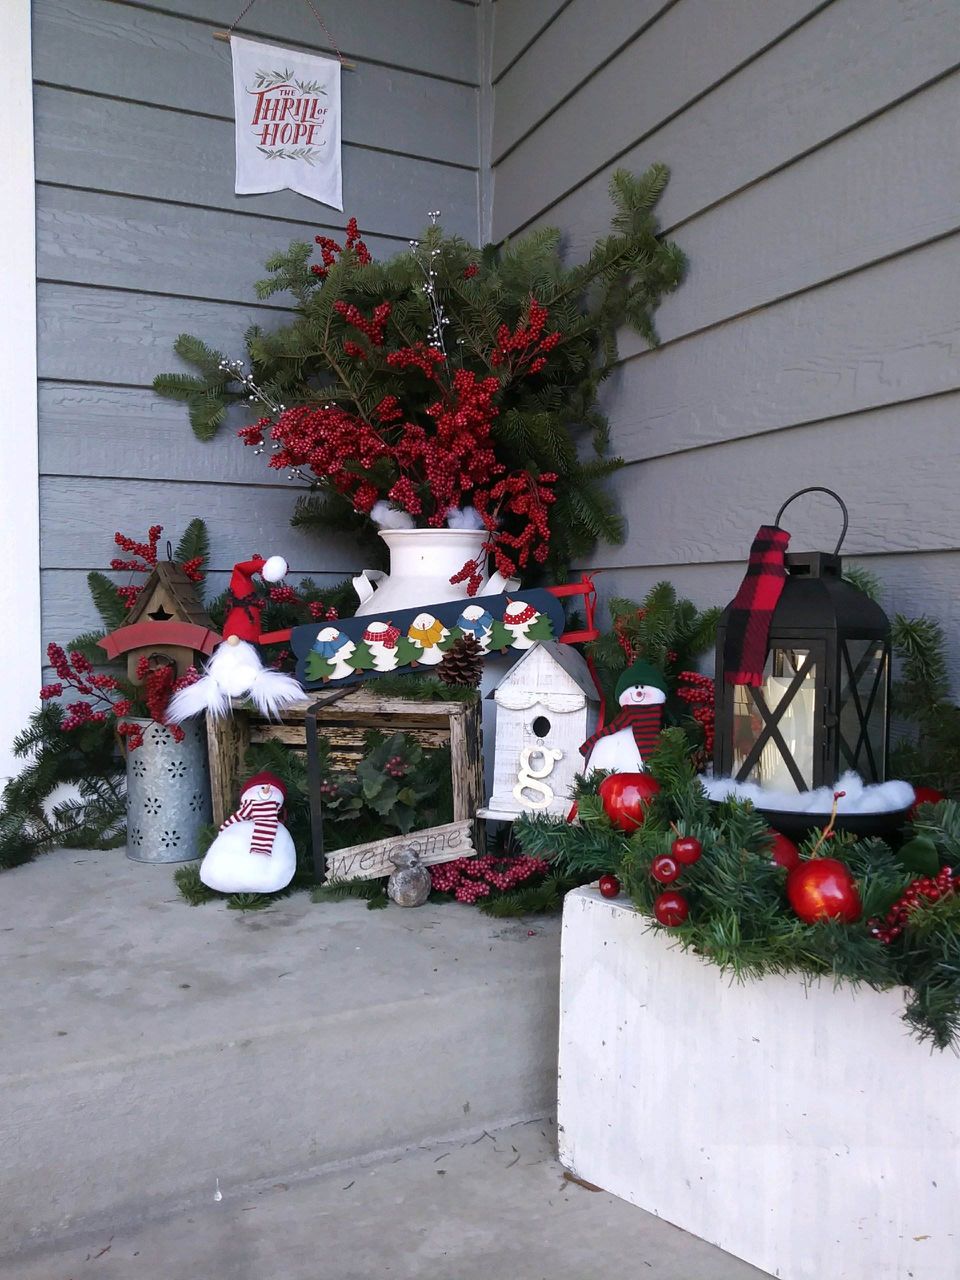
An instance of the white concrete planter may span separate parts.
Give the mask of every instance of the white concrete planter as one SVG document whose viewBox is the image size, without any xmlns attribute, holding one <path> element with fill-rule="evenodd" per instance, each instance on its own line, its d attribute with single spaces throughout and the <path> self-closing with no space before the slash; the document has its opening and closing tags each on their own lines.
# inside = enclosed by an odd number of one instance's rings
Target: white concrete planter
<svg viewBox="0 0 960 1280">
<path fill-rule="evenodd" d="M 960 1274 L 960 1063 L 955 1055 L 920 1046 L 900 1021 L 903 994 L 805 984 L 798 978 L 774 978 L 738 985 L 701 959 L 647 929 L 644 917 L 624 899 L 608 901 L 588 887 L 567 895 L 562 930 L 559 1114 L 561 1160 L 573 1173 L 786 1280 L 955 1280 Z"/>
</svg>

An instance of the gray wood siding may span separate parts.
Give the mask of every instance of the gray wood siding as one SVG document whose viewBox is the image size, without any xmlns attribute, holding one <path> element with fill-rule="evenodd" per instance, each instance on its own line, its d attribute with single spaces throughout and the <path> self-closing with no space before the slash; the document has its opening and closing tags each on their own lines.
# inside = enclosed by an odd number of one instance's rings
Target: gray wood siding
<svg viewBox="0 0 960 1280">
<path fill-rule="evenodd" d="M 228 353 L 242 354 L 242 331 L 253 321 L 267 328 L 284 321 L 290 300 L 279 296 L 258 304 L 252 291 L 267 255 L 296 239 L 335 233 L 355 214 L 374 254 L 390 254 L 423 228 L 428 208 L 442 207 L 447 228 L 476 241 L 479 232 L 479 10 L 463 0 L 327 0 L 322 14 L 344 53 L 358 68 L 343 75 L 344 214 L 288 191 L 240 198 L 233 194 L 232 80 L 228 45 L 212 40 L 212 31 L 230 25 L 241 5 L 230 0 L 171 0 L 161 6 L 130 0 L 33 0 L 37 183 L 43 640 L 65 640 L 98 624 L 85 583 L 85 572 L 109 564 L 116 529 L 141 537 L 157 521 L 175 538 L 195 514 L 207 518 L 212 540 L 212 587 L 219 590 L 233 561 L 256 550 L 285 553 L 294 571 L 331 582 L 358 568 L 350 545 L 320 544 L 289 529 L 289 517 L 299 492 L 228 433 L 207 446 L 193 439 L 183 407 L 152 395 L 152 376 L 178 365 L 171 346 L 180 331 L 197 333 Z M 322 32 L 303 0 L 261 0 L 239 29 L 243 34 L 330 53 Z"/>
<path fill-rule="evenodd" d="M 661 205 L 662 224 L 690 256 L 689 278 L 657 315 L 662 346 L 651 352 L 629 333 L 621 342 L 621 363 L 605 392 L 615 447 L 628 461 L 615 486 L 630 529 L 626 545 L 596 555 L 602 594 L 640 594 L 664 576 L 704 605 L 729 599 L 738 582 L 752 533 L 793 489 L 822 482 L 846 496 L 852 517 L 845 552 L 880 576 L 888 608 L 935 614 L 955 637 L 960 619 L 960 501 L 956 496 L 960 443 L 960 133 L 960 17 L 955 0 L 744 0 L 721 4 L 707 0 L 569 0 L 537 5 L 537 20 L 526 25 L 500 0 L 494 10 L 493 231 L 498 239 L 541 224 L 561 227 L 573 259 L 608 225 L 608 177 L 619 164 L 638 171 L 656 159 L 669 163 L 673 176 Z M 830 503 L 813 498 L 797 504 L 785 518 L 796 548 L 827 545 L 839 523 Z M 951 640 L 953 674 L 960 678 L 960 644 Z"/>
</svg>

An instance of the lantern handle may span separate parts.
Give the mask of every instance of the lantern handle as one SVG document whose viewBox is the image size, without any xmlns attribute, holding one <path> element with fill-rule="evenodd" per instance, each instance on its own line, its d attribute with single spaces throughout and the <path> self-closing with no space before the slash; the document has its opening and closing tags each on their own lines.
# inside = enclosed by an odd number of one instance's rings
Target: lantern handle
<svg viewBox="0 0 960 1280">
<path fill-rule="evenodd" d="M 812 492 L 821 492 L 835 499 L 841 509 L 843 516 L 843 526 L 833 554 L 838 555 L 847 533 L 849 522 L 849 515 L 847 507 L 842 498 L 833 490 L 820 486 L 810 486 L 796 492 L 783 503 L 774 521 L 775 527 L 780 527 L 781 518 L 788 505 L 804 494 Z"/>
</svg>

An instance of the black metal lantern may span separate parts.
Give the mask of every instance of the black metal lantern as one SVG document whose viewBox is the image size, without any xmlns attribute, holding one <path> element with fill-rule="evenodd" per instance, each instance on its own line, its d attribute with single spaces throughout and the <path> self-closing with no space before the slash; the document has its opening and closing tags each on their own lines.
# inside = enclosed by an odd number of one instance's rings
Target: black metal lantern
<svg viewBox="0 0 960 1280">
<path fill-rule="evenodd" d="M 835 551 L 785 555 L 788 575 L 772 619 L 763 682 L 759 687 L 726 683 L 724 657 L 729 606 L 720 620 L 717 637 L 715 763 L 716 774 L 778 791 L 801 791 L 833 784 L 845 770 L 855 770 L 867 784 L 885 779 L 889 731 L 890 623 L 880 606 L 843 577 L 839 552 L 848 528 L 847 508 L 836 492 L 815 485 L 791 495 L 775 518 L 778 526 L 788 504 L 805 492 L 822 492 L 837 500 L 843 512 L 843 527 Z"/>
</svg>

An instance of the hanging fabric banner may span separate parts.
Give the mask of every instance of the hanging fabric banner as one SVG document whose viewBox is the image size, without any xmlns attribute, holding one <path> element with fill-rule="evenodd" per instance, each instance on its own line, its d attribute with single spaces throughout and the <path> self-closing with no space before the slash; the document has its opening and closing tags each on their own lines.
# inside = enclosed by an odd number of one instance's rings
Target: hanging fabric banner
<svg viewBox="0 0 960 1280">
<path fill-rule="evenodd" d="M 233 65 L 236 143 L 236 194 L 268 193 L 287 188 L 342 211 L 341 148 L 340 62 L 233 36 L 230 41 Z"/>
</svg>

